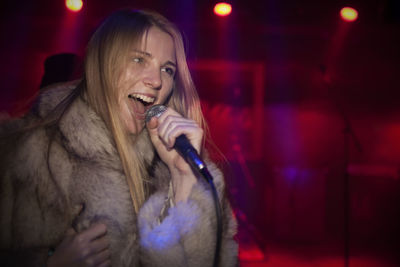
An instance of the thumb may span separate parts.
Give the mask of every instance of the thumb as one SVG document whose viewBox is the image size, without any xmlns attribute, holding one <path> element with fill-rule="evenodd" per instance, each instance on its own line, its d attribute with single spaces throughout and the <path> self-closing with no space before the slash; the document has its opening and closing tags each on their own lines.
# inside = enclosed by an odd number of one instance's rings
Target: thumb
<svg viewBox="0 0 400 267">
<path fill-rule="evenodd" d="M 151 118 L 149 122 L 146 125 L 149 132 L 151 136 L 158 135 L 157 126 L 158 128 L 158 121 L 156 117 L 152 117 L 154 118 Z"/>
<path fill-rule="evenodd" d="M 157 118 L 155 117 L 154 117 L 147 123 L 147 127 L 150 137 L 150 138 L 155 148 L 158 149 L 161 147 L 162 147 L 162 142 L 159 136 L 158 131 L 158 127 L 159 123 Z"/>
<path fill-rule="evenodd" d="M 66 238 L 68 236 L 73 236 L 77 234 L 77 233 L 72 227 L 68 229 L 67 230 L 65 233 Z"/>
</svg>

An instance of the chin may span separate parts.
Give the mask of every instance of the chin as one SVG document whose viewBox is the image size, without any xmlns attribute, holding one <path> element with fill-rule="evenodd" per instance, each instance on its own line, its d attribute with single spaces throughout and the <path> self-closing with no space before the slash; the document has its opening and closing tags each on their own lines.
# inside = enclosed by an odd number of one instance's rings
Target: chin
<svg viewBox="0 0 400 267">
<path fill-rule="evenodd" d="M 145 129 L 144 125 L 140 125 L 142 124 L 140 123 L 136 124 L 132 124 L 127 126 L 128 133 L 134 135 L 138 134 L 143 131 L 144 127 Z"/>
</svg>

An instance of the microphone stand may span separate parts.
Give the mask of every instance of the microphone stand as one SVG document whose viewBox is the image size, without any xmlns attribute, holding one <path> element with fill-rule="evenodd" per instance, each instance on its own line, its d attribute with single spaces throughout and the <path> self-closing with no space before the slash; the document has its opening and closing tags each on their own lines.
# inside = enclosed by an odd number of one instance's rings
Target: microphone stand
<svg viewBox="0 0 400 267">
<path fill-rule="evenodd" d="M 338 100 L 334 100 L 334 105 L 339 113 L 344 123 L 343 132 L 344 157 L 343 168 L 343 186 L 344 190 L 343 195 L 344 207 L 343 211 L 344 219 L 343 223 L 344 227 L 344 232 L 343 230 L 344 238 L 344 266 L 349 267 L 350 251 L 350 185 L 350 176 L 348 171 L 350 162 L 350 146 L 351 140 L 359 152 L 363 154 L 363 150 L 360 141 L 355 134 L 350 121 L 348 117 Z M 329 94 L 329 95 L 333 96 L 332 92 L 334 88 L 326 72 L 326 67 L 321 65 L 321 71 L 325 78 L 323 79 Z"/>
<path fill-rule="evenodd" d="M 340 112 L 345 125 L 343 129 L 344 145 L 344 175 L 343 179 L 344 185 L 344 193 L 343 197 L 344 203 L 344 260 L 345 258 L 344 266 L 349 267 L 350 235 L 350 179 L 349 170 L 348 172 L 350 161 L 350 144 L 352 140 L 356 147 L 359 152 L 363 152 L 361 145 L 356 136 L 351 126 L 351 124 L 348 118 L 342 109 L 339 109 Z"/>
</svg>

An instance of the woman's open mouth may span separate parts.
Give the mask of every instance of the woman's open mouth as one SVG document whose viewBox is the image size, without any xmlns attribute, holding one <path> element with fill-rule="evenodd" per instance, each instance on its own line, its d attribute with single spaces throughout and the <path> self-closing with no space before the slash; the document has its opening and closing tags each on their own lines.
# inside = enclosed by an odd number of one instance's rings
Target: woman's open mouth
<svg viewBox="0 0 400 267">
<path fill-rule="evenodd" d="M 129 94 L 128 97 L 131 101 L 132 99 L 132 105 L 134 112 L 140 115 L 144 114 L 149 107 L 155 102 L 155 98 L 144 95 L 143 94 L 133 93 L 134 94 Z"/>
</svg>

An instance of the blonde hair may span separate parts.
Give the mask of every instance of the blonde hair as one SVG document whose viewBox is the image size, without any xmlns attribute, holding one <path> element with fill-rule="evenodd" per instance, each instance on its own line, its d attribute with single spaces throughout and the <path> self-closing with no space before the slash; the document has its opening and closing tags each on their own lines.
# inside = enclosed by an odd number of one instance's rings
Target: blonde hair
<svg viewBox="0 0 400 267">
<path fill-rule="evenodd" d="M 106 19 L 93 35 L 88 45 L 85 61 L 85 71 L 83 81 L 83 88 L 84 94 L 90 106 L 102 117 L 112 134 L 122 165 L 127 181 L 133 203 L 134 210 L 138 212 L 148 194 L 146 183 L 149 177 L 140 151 L 134 149 L 134 143 L 131 135 L 125 130 L 124 125 L 120 117 L 117 99 L 117 85 L 119 76 L 124 66 L 125 59 L 132 43 L 139 43 L 150 28 L 154 26 L 169 34 L 174 40 L 177 65 L 174 84 L 171 96 L 166 104 L 186 117 L 195 120 L 202 128 L 206 127 L 200 106 L 199 98 L 188 68 L 182 36 L 178 29 L 164 17 L 154 12 L 129 10 L 125 9 L 116 12 Z"/>
</svg>

